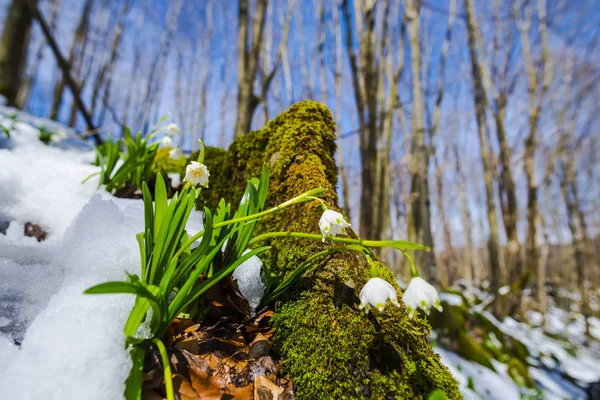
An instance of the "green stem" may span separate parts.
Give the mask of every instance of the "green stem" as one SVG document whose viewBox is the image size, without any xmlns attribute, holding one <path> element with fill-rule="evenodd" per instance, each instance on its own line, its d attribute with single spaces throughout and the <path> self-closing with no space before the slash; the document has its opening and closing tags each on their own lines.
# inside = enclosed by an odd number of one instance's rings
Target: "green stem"
<svg viewBox="0 0 600 400">
<path fill-rule="evenodd" d="M 82 181 L 81 184 L 83 184 L 93 177 L 97 175 L 100 175 L 101 173 L 101 171 L 99 171 L 91 174 Z"/>
<path fill-rule="evenodd" d="M 306 192 L 272 208 L 258 213 L 221 222 L 214 225 L 213 228 L 218 228 L 240 222 L 243 222 L 259 218 L 276 212 L 295 204 L 312 200 L 314 199 L 313 195 L 319 195 L 326 191 L 326 189 L 318 188 Z M 178 252 L 174 256 L 174 258 L 178 258 L 181 254 L 187 248 L 204 234 L 204 229 L 194 235 L 186 242 L 182 246 Z"/>
<path fill-rule="evenodd" d="M 419 273 L 417 268 L 412 257 L 406 252 L 406 251 L 402 250 L 401 251 L 408 260 L 410 264 L 410 270 L 412 279 L 413 278 L 419 277 Z"/>
<path fill-rule="evenodd" d="M 170 363 L 168 355 L 166 348 L 161 340 L 155 337 L 152 341 L 158 349 L 160 354 L 164 372 L 165 388 L 167 400 L 173 400 L 175 399 L 174 395 L 172 377 Z"/>
<path fill-rule="evenodd" d="M 359 244 L 366 247 L 387 247 L 396 248 L 402 251 L 405 249 L 416 249 L 429 251 L 429 247 L 410 242 L 394 240 L 383 241 L 371 240 L 354 239 L 343 237 L 330 236 L 326 239 L 336 242 L 355 244 Z M 251 247 L 251 245 L 263 240 L 276 237 L 286 237 L 303 238 L 315 240 L 321 240 L 323 236 L 316 234 L 311 234 L 299 232 L 269 232 L 255 237 L 249 242 L 248 246 Z"/>
</svg>

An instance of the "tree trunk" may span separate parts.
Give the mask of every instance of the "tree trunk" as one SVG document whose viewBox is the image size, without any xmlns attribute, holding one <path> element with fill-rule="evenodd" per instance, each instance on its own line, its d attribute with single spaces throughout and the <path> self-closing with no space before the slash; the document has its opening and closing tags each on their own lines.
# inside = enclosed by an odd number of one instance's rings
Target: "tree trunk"
<svg viewBox="0 0 600 400">
<path fill-rule="evenodd" d="M 433 250 L 427 253 L 417 253 L 415 262 L 422 267 L 426 277 L 431 280 L 435 281 L 437 276 L 430 219 L 431 218 L 429 180 L 428 174 L 429 168 L 429 152 L 425 142 L 425 128 L 424 101 L 421 83 L 421 52 L 419 38 L 419 0 L 408 0 L 405 5 L 405 15 L 407 19 L 410 51 L 410 58 L 412 74 L 412 94 L 413 98 L 411 127 L 412 135 L 411 164 L 411 208 L 409 216 L 409 227 L 408 234 L 409 240 L 425 244 Z"/>
<path fill-rule="evenodd" d="M 36 5 L 38 0 L 12 0 L 9 8 L 0 40 L 0 94 L 6 98 L 8 106 L 17 106 L 17 96 L 22 84 L 22 80 L 26 66 L 27 53 L 33 16 L 27 2 L 30 1 Z"/>
<path fill-rule="evenodd" d="M 249 44 L 249 4 L 248 0 L 239 0 L 238 13 L 238 79 L 237 114 L 236 123 L 234 129 L 234 136 L 237 138 L 250 131 L 254 112 L 259 103 L 258 97 L 254 94 L 254 81 L 256 77 L 260 54 L 263 38 L 268 0 L 257 0 L 257 12 L 252 25 L 252 40 Z"/>
<path fill-rule="evenodd" d="M 77 79 L 84 56 L 89 26 L 89 20 L 94 0 L 86 0 L 83 11 L 74 35 L 67 60 L 67 63 L 71 66 L 73 77 Z M 54 88 L 50 113 L 50 119 L 56 120 L 58 117 L 65 87 L 65 82 L 63 77 L 61 76 L 58 80 Z M 75 61 L 77 55 L 79 59 Z"/>
<path fill-rule="evenodd" d="M 462 399 L 453 376 L 435 355 L 428 341 L 428 323 L 420 318 L 409 319 L 405 307 L 387 307 L 384 312 L 365 316 L 357 308 L 359 291 L 369 278 L 369 266 L 363 258 L 341 252 L 330 256 L 277 306 L 272 320 L 276 329 L 275 343 L 285 359 L 287 371 L 292 379 L 298 398 L 318 400 L 335 398 L 360 399 L 373 396 L 403 399 L 427 398 L 434 389 L 441 389 L 449 399 Z M 266 127 L 236 139 L 229 148 L 215 182 L 213 200 L 222 197 L 236 205 L 246 186 L 248 177 L 259 174 L 264 162 L 270 166 L 270 187 L 267 200 L 267 208 L 315 186 L 329 189 L 323 197 L 329 206 L 338 211 L 336 194 L 337 172 L 334 159 L 335 141 L 334 122 L 330 112 L 322 105 L 312 100 L 293 105 L 286 113 L 270 121 Z M 309 256 L 333 244 L 301 239 L 270 239 L 271 253 L 262 260 L 278 276 L 283 277 Z M 264 218 L 257 227 L 257 233 L 272 231 L 299 231 L 317 233 L 322 209 L 318 203 L 305 203 L 287 209 L 282 217 Z M 393 273 L 376 261 L 382 272 L 382 278 L 388 281 L 398 290 Z"/>
<path fill-rule="evenodd" d="M 32 86 L 38 70 L 43 58 L 43 51 L 46 45 L 45 39 L 40 39 L 36 50 L 33 63 L 30 72 L 25 79 L 19 90 L 16 102 L 16 107 L 20 109 L 24 108 L 30 95 Z M 51 5 L 51 11 L 50 24 L 51 32 L 55 30 L 60 8 L 61 0 L 52 0 Z"/>
<path fill-rule="evenodd" d="M 333 11 L 335 35 L 335 74 L 334 79 L 336 103 L 335 104 L 336 124 L 337 156 L 342 186 L 342 193 L 344 214 L 350 222 L 352 216 L 350 211 L 349 190 L 347 175 L 344 161 L 343 140 L 341 135 L 342 117 L 342 87 L 343 65 L 343 55 L 342 28 L 341 19 L 339 13 L 339 9 L 342 5 L 343 0 L 339 0 L 340 4 L 334 4 Z M 289 100 L 292 101 L 291 97 Z M 291 78 L 290 85 L 291 87 Z"/>
<path fill-rule="evenodd" d="M 465 245 L 464 250 L 464 268 L 463 277 L 467 282 L 472 283 L 477 281 L 478 275 L 476 274 L 474 260 L 471 229 L 473 225 L 471 219 L 470 208 L 467 199 L 465 185 L 467 180 L 463 173 L 460 160 L 461 158 L 457 146 L 454 147 L 456 169 L 459 181 L 458 186 L 458 196 L 460 205 L 461 217 L 461 224 L 463 229 Z"/>
<path fill-rule="evenodd" d="M 474 89 L 474 104 L 484 176 L 487 216 L 489 228 L 488 249 L 491 283 L 491 291 L 496 297 L 494 304 L 494 313 L 501 318 L 506 314 L 503 299 L 499 293 L 499 289 L 504 285 L 505 274 L 499 244 L 497 215 L 494 202 L 493 183 L 493 174 L 490 161 L 491 157 L 485 134 L 486 123 L 485 112 L 485 91 L 476 49 L 476 37 L 479 33 L 475 12 L 472 0 L 465 0 L 467 17 L 467 26 L 468 40 Z"/>
<path fill-rule="evenodd" d="M 537 231 L 536 224 L 538 217 L 538 189 L 535 174 L 535 162 L 536 138 L 540 118 L 542 102 L 551 82 L 551 65 L 546 27 L 546 9 L 545 0 L 538 0 L 538 20 L 542 49 L 543 80 L 539 89 L 538 86 L 537 71 L 534 64 L 528 33 L 531 23 L 530 15 L 524 21 L 519 18 L 521 1 L 514 2 L 515 17 L 521 37 L 521 44 L 528 84 L 529 112 L 529 132 L 525 141 L 524 158 L 527 181 L 527 218 L 528 228 L 525 246 L 526 254 L 524 269 L 521 279 L 520 288 L 524 288 L 533 272 L 537 268 L 539 254 L 537 246 Z M 539 90 L 539 99 L 537 94 Z"/>
</svg>

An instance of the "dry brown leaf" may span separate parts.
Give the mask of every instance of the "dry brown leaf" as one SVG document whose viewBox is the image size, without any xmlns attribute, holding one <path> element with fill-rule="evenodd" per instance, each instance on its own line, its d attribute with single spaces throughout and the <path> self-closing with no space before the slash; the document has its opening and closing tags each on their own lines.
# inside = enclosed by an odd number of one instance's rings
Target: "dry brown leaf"
<svg viewBox="0 0 600 400">
<path fill-rule="evenodd" d="M 278 400 L 280 395 L 286 390 L 282 387 L 279 387 L 268 378 L 264 376 L 255 376 L 254 387 L 254 400 Z"/>
</svg>

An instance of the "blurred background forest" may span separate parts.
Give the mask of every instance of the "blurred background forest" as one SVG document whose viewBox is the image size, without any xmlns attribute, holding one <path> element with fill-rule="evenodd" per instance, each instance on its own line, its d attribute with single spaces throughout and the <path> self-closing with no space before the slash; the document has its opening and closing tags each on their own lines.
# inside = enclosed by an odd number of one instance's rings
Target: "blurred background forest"
<svg viewBox="0 0 600 400">
<path fill-rule="evenodd" d="M 548 292 L 557 303 L 572 304 L 586 316 L 597 312 L 597 290 L 600 279 L 600 115 L 598 106 L 600 70 L 600 4 L 593 0 L 224 0 L 187 1 L 177 0 L 0 0 L 0 92 L 10 104 L 41 117 L 55 119 L 105 141 L 109 132 L 118 137 L 126 126 L 145 132 L 166 112 L 182 129 L 181 147 L 187 152 L 193 151 L 199 137 L 210 145 L 227 147 L 235 137 L 257 128 L 299 100 L 315 99 L 328 105 L 337 123 L 340 203 L 361 237 L 408 239 L 429 245 L 436 251 L 417 255 L 419 263 L 429 279 L 444 287 L 461 281 L 489 282 L 489 290 L 501 297 L 493 305 L 496 316 L 518 313 L 523 306 L 545 312 Z M 404 271 L 398 254 L 381 254 L 401 278 Z"/>
</svg>

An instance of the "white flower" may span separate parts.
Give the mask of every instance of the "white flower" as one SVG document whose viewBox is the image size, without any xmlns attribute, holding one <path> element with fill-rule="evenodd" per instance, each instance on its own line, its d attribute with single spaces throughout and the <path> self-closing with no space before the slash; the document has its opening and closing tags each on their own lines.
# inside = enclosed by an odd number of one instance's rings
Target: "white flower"
<svg viewBox="0 0 600 400">
<path fill-rule="evenodd" d="M 166 128 L 168 133 L 168 135 L 172 136 L 176 135 L 180 133 L 180 129 L 177 124 L 173 123 L 169 123 Z"/>
<path fill-rule="evenodd" d="M 327 209 L 329 210 L 325 210 L 320 219 L 319 223 L 319 227 L 321 231 L 323 238 L 323 242 L 325 242 L 325 238 L 331 236 L 336 236 L 339 234 L 346 234 L 345 228 L 351 225 L 344 219 L 343 215 L 335 211 Z"/>
<path fill-rule="evenodd" d="M 169 136 L 165 136 L 161 139 L 160 146 L 163 147 L 173 147 L 173 142 L 171 137 Z"/>
<path fill-rule="evenodd" d="M 183 155 L 183 154 L 180 148 L 178 147 L 173 147 L 169 152 L 169 157 L 173 159 L 180 159 Z"/>
<path fill-rule="evenodd" d="M 50 137 L 51 142 L 56 143 L 60 142 L 68 138 L 68 136 L 67 132 L 63 129 L 59 129 L 58 131 L 51 135 L 51 139 Z"/>
<path fill-rule="evenodd" d="M 391 284 L 380 278 L 376 277 L 370 279 L 363 288 L 360 293 L 360 301 L 359 310 L 365 308 L 366 313 L 368 314 L 369 306 L 376 308 L 381 312 L 383 310 L 387 300 L 389 299 L 391 303 L 399 307 L 396 290 L 394 288 Z"/>
<path fill-rule="evenodd" d="M 433 286 L 423 279 L 419 277 L 415 277 L 410 281 L 409 285 L 403 295 L 402 299 L 409 311 L 409 317 L 412 317 L 417 309 L 420 308 L 427 313 L 429 313 L 430 308 L 434 307 L 440 311 L 442 310 L 438 292 Z"/>
<path fill-rule="evenodd" d="M 195 185 L 200 185 L 208 188 L 208 183 L 210 174 L 207 168 L 204 164 L 199 163 L 193 160 L 186 168 L 186 174 L 184 180 L 188 181 Z"/>
</svg>

